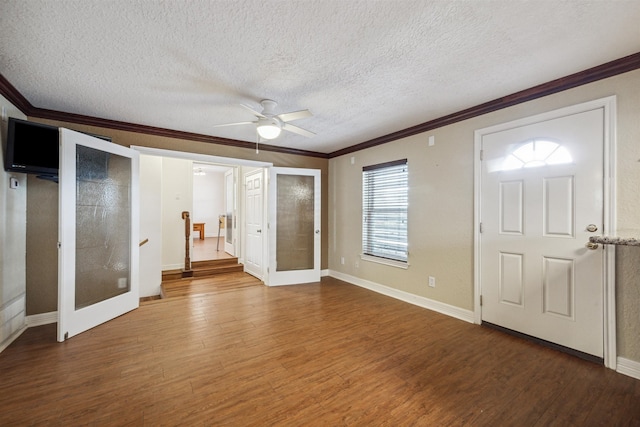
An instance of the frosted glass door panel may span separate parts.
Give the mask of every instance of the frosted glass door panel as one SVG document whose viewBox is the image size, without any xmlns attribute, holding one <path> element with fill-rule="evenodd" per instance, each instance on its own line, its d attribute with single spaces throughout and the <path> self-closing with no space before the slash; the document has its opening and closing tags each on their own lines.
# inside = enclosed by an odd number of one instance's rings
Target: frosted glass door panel
<svg viewBox="0 0 640 427">
<path fill-rule="evenodd" d="M 315 197 L 313 176 L 288 175 L 277 175 L 277 213 L 276 252 L 277 262 L 276 271 L 283 271 L 313 269 L 314 263 L 314 203 Z"/>
<path fill-rule="evenodd" d="M 83 146 L 78 146 L 76 153 L 76 247 L 75 304 L 76 310 L 127 292 L 130 288 L 130 229 L 131 193 L 130 189 L 131 177 L 131 159 Z"/>
</svg>

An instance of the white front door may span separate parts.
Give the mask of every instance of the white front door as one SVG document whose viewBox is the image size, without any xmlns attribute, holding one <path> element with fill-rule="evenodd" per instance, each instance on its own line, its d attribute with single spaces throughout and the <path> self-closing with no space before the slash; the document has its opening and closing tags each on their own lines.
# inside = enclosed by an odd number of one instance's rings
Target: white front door
<svg viewBox="0 0 640 427">
<path fill-rule="evenodd" d="M 271 167 L 270 171 L 269 184 L 269 270 L 267 284 L 271 286 L 316 282 L 320 280 L 320 247 L 321 242 L 320 227 L 321 190 L 320 185 L 320 170 Z"/>
<path fill-rule="evenodd" d="M 225 231 L 224 236 L 224 249 L 226 253 L 235 256 L 236 251 L 235 247 L 237 226 L 236 221 L 236 213 L 237 209 L 236 204 L 236 168 L 233 168 L 225 172 L 225 216 L 223 220 L 225 221 L 224 227 Z"/>
<path fill-rule="evenodd" d="M 483 134 L 481 140 L 480 213 L 480 263 L 481 321 L 491 323 L 598 357 L 603 358 L 603 274 L 604 252 L 602 248 L 590 249 L 586 245 L 590 236 L 604 232 L 603 197 L 604 108 L 596 108 L 583 112 L 571 113 L 516 127 L 505 125 L 504 129 Z"/>
<path fill-rule="evenodd" d="M 245 245 L 245 256 L 244 271 L 262 280 L 264 275 L 263 244 L 263 239 L 265 234 L 263 231 L 263 204 L 264 200 L 263 169 L 245 175 L 244 181 L 245 185 L 245 230 L 246 236 Z"/>
<path fill-rule="evenodd" d="M 139 299 L 138 269 L 139 265 L 138 248 L 139 243 L 138 190 L 139 161 L 137 152 L 122 146 L 66 129 L 60 129 L 59 208 L 59 266 L 58 341 L 62 341 L 114 318 L 138 307 Z"/>
</svg>

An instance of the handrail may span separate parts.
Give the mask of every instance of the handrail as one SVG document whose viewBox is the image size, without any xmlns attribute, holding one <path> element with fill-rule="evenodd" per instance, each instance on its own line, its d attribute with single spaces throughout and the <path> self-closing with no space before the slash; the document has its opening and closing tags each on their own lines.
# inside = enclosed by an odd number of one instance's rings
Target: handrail
<svg viewBox="0 0 640 427">
<path fill-rule="evenodd" d="M 184 271 L 191 271 L 190 248 L 190 244 L 191 224 L 190 215 L 188 211 L 183 211 L 181 215 L 182 219 L 185 220 L 185 252 Z"/>
</svg>

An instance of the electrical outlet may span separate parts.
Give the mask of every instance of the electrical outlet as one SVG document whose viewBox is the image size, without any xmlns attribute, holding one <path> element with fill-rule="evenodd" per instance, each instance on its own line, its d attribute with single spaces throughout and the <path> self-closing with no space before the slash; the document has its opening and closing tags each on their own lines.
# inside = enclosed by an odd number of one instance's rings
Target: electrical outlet
<svg viewBox="0 0 640 427">
<path fill-rule="evenodd" d="M 1 111 L 1 120 L 4 122 L 6 122 L 8 118 L 7 116 L 7 112 L 5 106 L 2 106 Z"/>
<path fill-rule="evenodd" d="M 344 265 L 345 263 L 345 258 L 343 257 L 341 257 L 341 265 Z"/>
<path fill-rule="evenodd" d="M 428 279 L 428 286 L 434 288 L 435 288 L 436 284 L 436 282 L 435 277 L 431 276 L 429 276 Z"/>
<path fill-rule="evenodd" d="M 128 282 L 127 278 L 119 278 L 117 284 L 117 285 L 119 289 L 123 289 L 127 288 L 127 284 Z"/>
<path fill-rule="evenodd" d="M 357 261 L 355 261 L 355 268 L 359 268 L 359 262 Z"/>
</svg>

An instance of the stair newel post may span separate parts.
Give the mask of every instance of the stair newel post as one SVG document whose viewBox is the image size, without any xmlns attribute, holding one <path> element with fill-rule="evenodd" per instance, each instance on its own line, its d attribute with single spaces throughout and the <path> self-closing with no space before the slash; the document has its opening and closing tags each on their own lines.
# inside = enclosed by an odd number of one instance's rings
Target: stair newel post
<svg viewBox="0 0 640 427">
<path fill-rule="evenodd" d="M 191 226 L 191 222 L 190 215 L 188 211 L 183 211 L 181 215 L 183 220 L 185 220 L 185 257 L 183 275 L 185 277 L 191 277 L 192 273 L 190 255 L 190 242 Z"/>
</svg>

